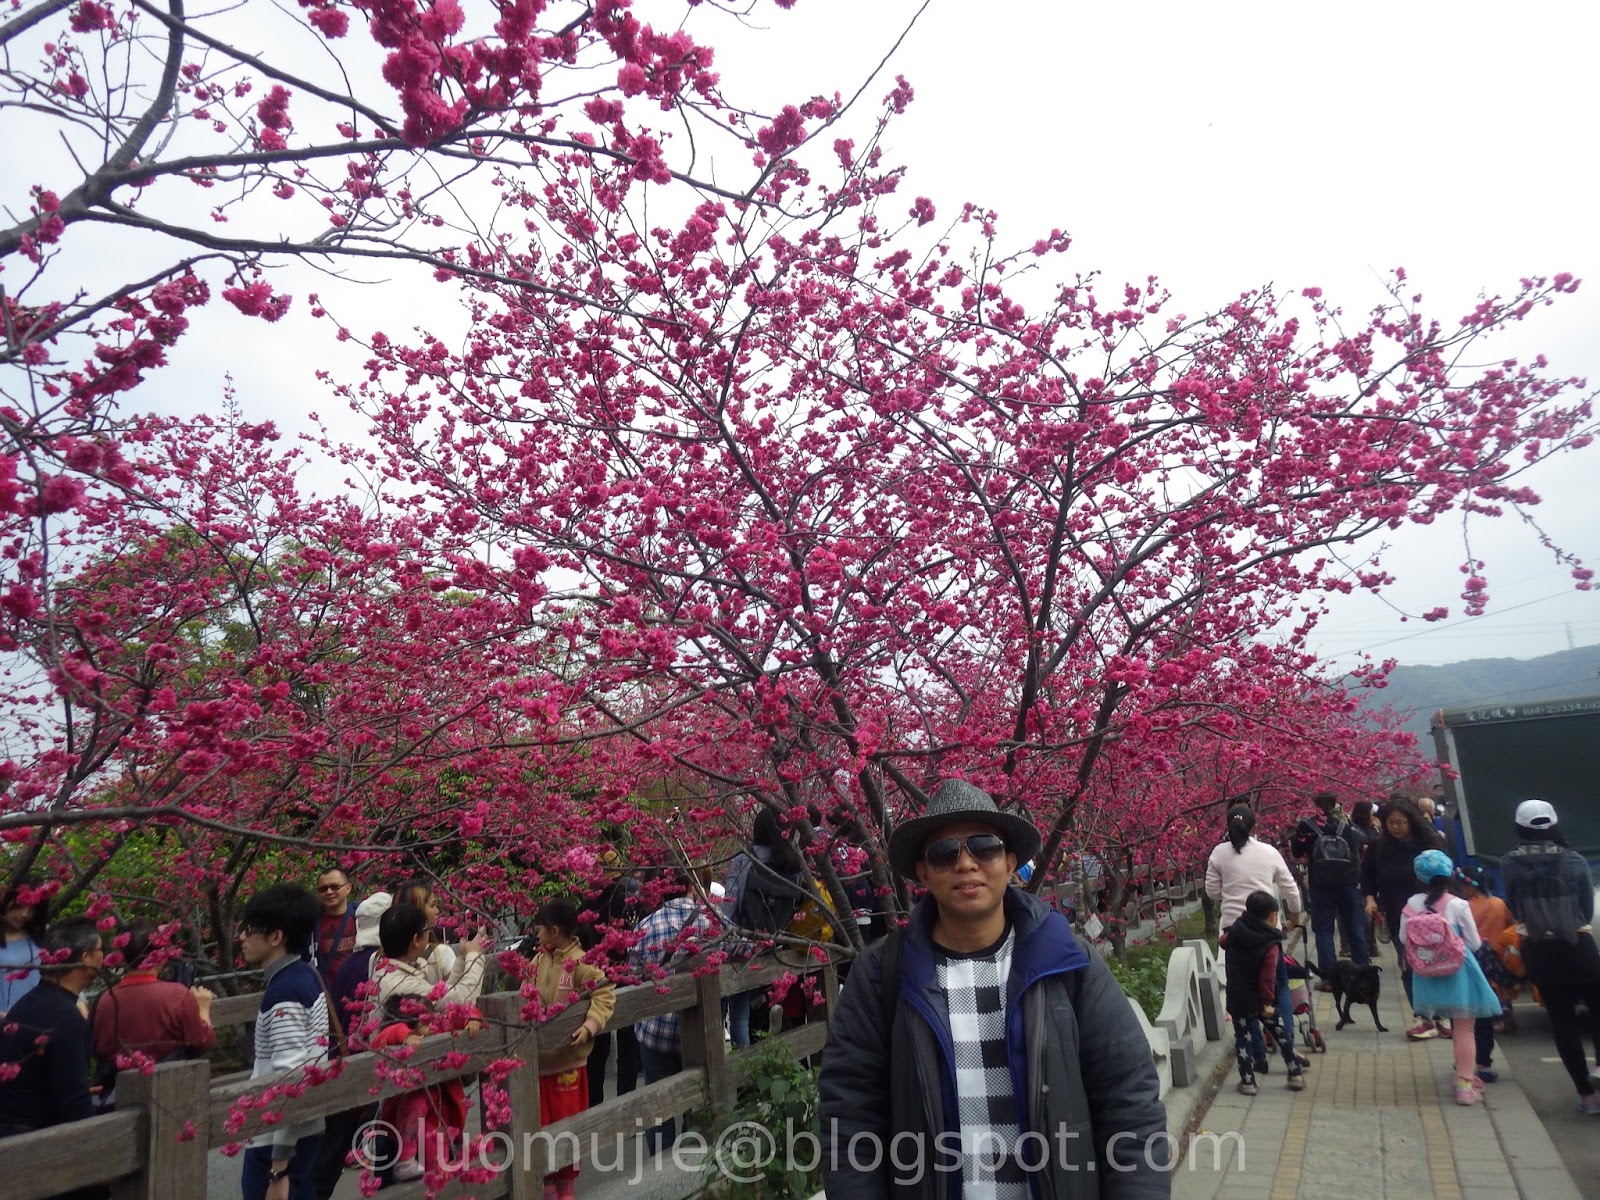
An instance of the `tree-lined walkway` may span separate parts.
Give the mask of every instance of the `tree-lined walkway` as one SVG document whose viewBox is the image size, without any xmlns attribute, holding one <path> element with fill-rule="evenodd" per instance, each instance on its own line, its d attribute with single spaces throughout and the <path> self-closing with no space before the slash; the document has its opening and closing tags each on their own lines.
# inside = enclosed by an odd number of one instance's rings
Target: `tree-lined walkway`
<svg viewBox="0 0 1600 1200">
<path fill-rule="evenodd" d="M 1306 1090 L 1295 1094 L 1286 1088 L 1281 1059 L 1275 1059 L 1255 1098 L 1239 1095 L 1232 1069 L 1200 1126 L 1211 1135 L 1239 1133 L 1214 1157 L 1203 1137 L 1174 1182 L 1174 1200 L 1506 1200 L 1572 1200 L 1600 1194 L 1594 1179 L 1582 1190 L 1567 1170 L 1514 1074 L 1497 1051 L 1498 1082 L 1486 1085 L 1484 1102 L 1468 1108 L 1455 1105 L 1452 1092 L 1453 1058 L 1447 1039 L 1409 1044 L 1397 967 L 1386 954 L 1381 1015 L 1390 1032 L 1378 1034 L 1365 1007 L 1347 1029 L 1336 1032 L 1331 995 L 1317 995 L 1318 1013 L 1328 1052 L 1313 1057 Z"/>
</svg>

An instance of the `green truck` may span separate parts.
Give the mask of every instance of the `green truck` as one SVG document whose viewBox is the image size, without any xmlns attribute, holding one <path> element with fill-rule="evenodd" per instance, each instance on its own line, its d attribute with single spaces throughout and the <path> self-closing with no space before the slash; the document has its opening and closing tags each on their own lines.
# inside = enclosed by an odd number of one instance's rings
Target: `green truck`
<svg viewBox="0 0 1600 1200">
<path fill-rule="evenodd" d="M 1513 814 L 1520 801 L 1533 796 L 1554 804 L 1567 839 L 1594 867 L 1600 863 L 1600 698 L 1600 694 L 1520 704 L 1503 704 L 1437 711 L 1431 723 L 1440 762 L 1451 769 L 1444 774 L 1447 799 L 1451 800 L 1448 830 L 1457 860 L 1478 863 L 1498 875 L 1498 860 L 1517 842 Z"/>
</svg>

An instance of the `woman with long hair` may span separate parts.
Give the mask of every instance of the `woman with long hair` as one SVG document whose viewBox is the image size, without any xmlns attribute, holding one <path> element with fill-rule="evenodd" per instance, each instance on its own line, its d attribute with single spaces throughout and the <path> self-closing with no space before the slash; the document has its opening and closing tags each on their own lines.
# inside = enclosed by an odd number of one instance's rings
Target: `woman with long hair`
<svg viewBox="0 0 1600 1200">
<path fill-rule="evenodd" d="M 1263 891 L 1274 894 L 1287 902 L 1290 916 L 1287 928 L 1292 931 L 1301 919 L 1302 907 L 1300 891 L 1279 849 L 1254 836 L 1257 815 L 1246 805 L 1238 802 L 1227 810 L 1226 839 L 1213 850 L 1208 860 L 1205 875 L 1205 892 L 1220 905 L 1219 928 L 1227 928 L 1243 914 L 1248 897 L 1252 892 Z"/>
<path fill-rule="evenodd" d="M 19 1000 L 37 985 L 40 977 L 37 968 L 47 922 L 47 906 L 43 900 L 23 900 L 23 894 L 31 895 L 39 886 L 37 880 L 30 877 L 7 889 L 0 901 L 0 1018 Z"/>
<path fill-rule="evenodd" d="M 1373 801 L 1359 801 L 1352 805 L 1350 816 L 1351 824 L 1365 836 L 1367 848 L 1371 846 L 1382 834 L 1382 827 L 1378 817 L 1377 806 Z"/>
<path fill-rule="evenodd" d="M 805 863 L 801 853 L 791 841 L 792 829 L 787 829 L 777 810 L 762 807 L 754 819 L 749 850 L 736 856 L 730 865 L 724 907 L 727 920 L 736 926 L 770 934 L 784 931 L 792 919 L 803 890 Z M 730 1038 L 736 1048 L 750 1045 L 751 991 L 731 994 L 726 1000 Z"/>
<path fill-rule="evenodd" d="M 437 923 L 442 909 L 430 882 L 420 879 L 411 879 L 392 889 L 392 906 L 411 905 L 424 913 L 433 946 L 422 964 L 423 971 L 436 983 L 447 979 L 453 972 L 457 959 L 456 951 L 438 934 Z"/>
<path fill-rule="evenodd" d="M 1291 933 L 1301 921 L 1302 905 L 1300 890 L 1280 850 L 1254 836 L 1257 816 L 1249 806 L 1237 802 L 1226 811 L 1226 839 L 1214 848 L 1208 860 L 1205 875 L 1205 892 L 1220 905 L 1219 928 L 1227 932 L 1245 915 L 1251 894 L 1264 893 L 1287 902 L 1290 914 L 1286 928 Z M 1282 1047 L 1288 1057 L 1293 1055 L 1294 1022 L 1287 971 L 1280 957 L 1277 969 L 1278 1010 L 1283 1019 L 1279 1031 L 1284 1040 Z M 1251 1023 L 1250 1042 L 1255 1073 L 1265 1073 L 1268 1061 L 1260 1022 Z"/>
<path fill-rule="evenodd" d="M 1439 848 L 1440 839 L 1414 803 L 1402 797 L 1395 797 L 1385 806 L 1383 814 L 1383 835 L 1367 852 L 1362 861 L 1362 891 L 1365 898 L 1365 910 L 1369 917 L 1381 916 L 1391 934 L 1401 973 L 1402 984 L 1409 1004 L 1413 1002 L 1413 975 L 1407 963 L 1399 930 L 1404 907 L 1415 892 L 1416 880 L 1413 865 L 1418 856 L 1428 850 Z M 1409 1040 L 1423 1040 L 1437 1036 L 1439 1029 L 1433 1021 L 1421 1016 L 1407 1032 Z"/>
</svg>

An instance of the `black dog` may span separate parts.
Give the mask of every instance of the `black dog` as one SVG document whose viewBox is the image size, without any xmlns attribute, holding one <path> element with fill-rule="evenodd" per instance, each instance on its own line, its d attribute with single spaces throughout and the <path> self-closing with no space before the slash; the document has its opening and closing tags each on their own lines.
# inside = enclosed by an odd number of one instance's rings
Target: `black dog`
<svg viewBox="0 0 1600 1200">
<path fill-rule="evenodd" d="M 1378 1015 L 1377 1003 L 1381 992 L 1380 975 L 1382 968 L 1373 964 L 1361 965 L 1347 959 L 1340 959 L 1326 975 L 1311 967 L 1312 973 L 1324 978 L 1331 984 L 1335 1007 L 1340 1019 L 1336 1025 L 1336 1031 L 1352 1023 L 1350 1008 L 1353 1003 L 1364 1003 L 1369 1007 L 1378 1032 L 1387 1032 Z"/>
</svg>

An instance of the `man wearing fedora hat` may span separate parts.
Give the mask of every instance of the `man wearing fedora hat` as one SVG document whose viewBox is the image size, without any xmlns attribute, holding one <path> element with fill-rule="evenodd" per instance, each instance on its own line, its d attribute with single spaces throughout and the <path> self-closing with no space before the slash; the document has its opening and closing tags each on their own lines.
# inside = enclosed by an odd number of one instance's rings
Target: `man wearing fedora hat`
<svg viewBox="0 0 1600 1200">
<path fill-rule="evenodd" d="M 1037 856 L 1042 838 L 1029 820 L 999 810 L 987 793 L 961 780 L 947 780 L 934 791 L 921 815 L 894 828 L 887 851 L 892 868 L 926 888 L 905 929 L 866 950 L 851 974 L 829 1028 L 820 1081 L 825 1190 L 833 1200 L 1030 1200 L 1030 1179 L 1048 1200 L 1130 1200 L 1170 1196 L 1165 1116 L 1150 1047 L 1126 997 L 1099 956 L 1080 946 L 1065 919 L 1036 897 L 1009 885 L 1018 863 Z"/>
</svg>

